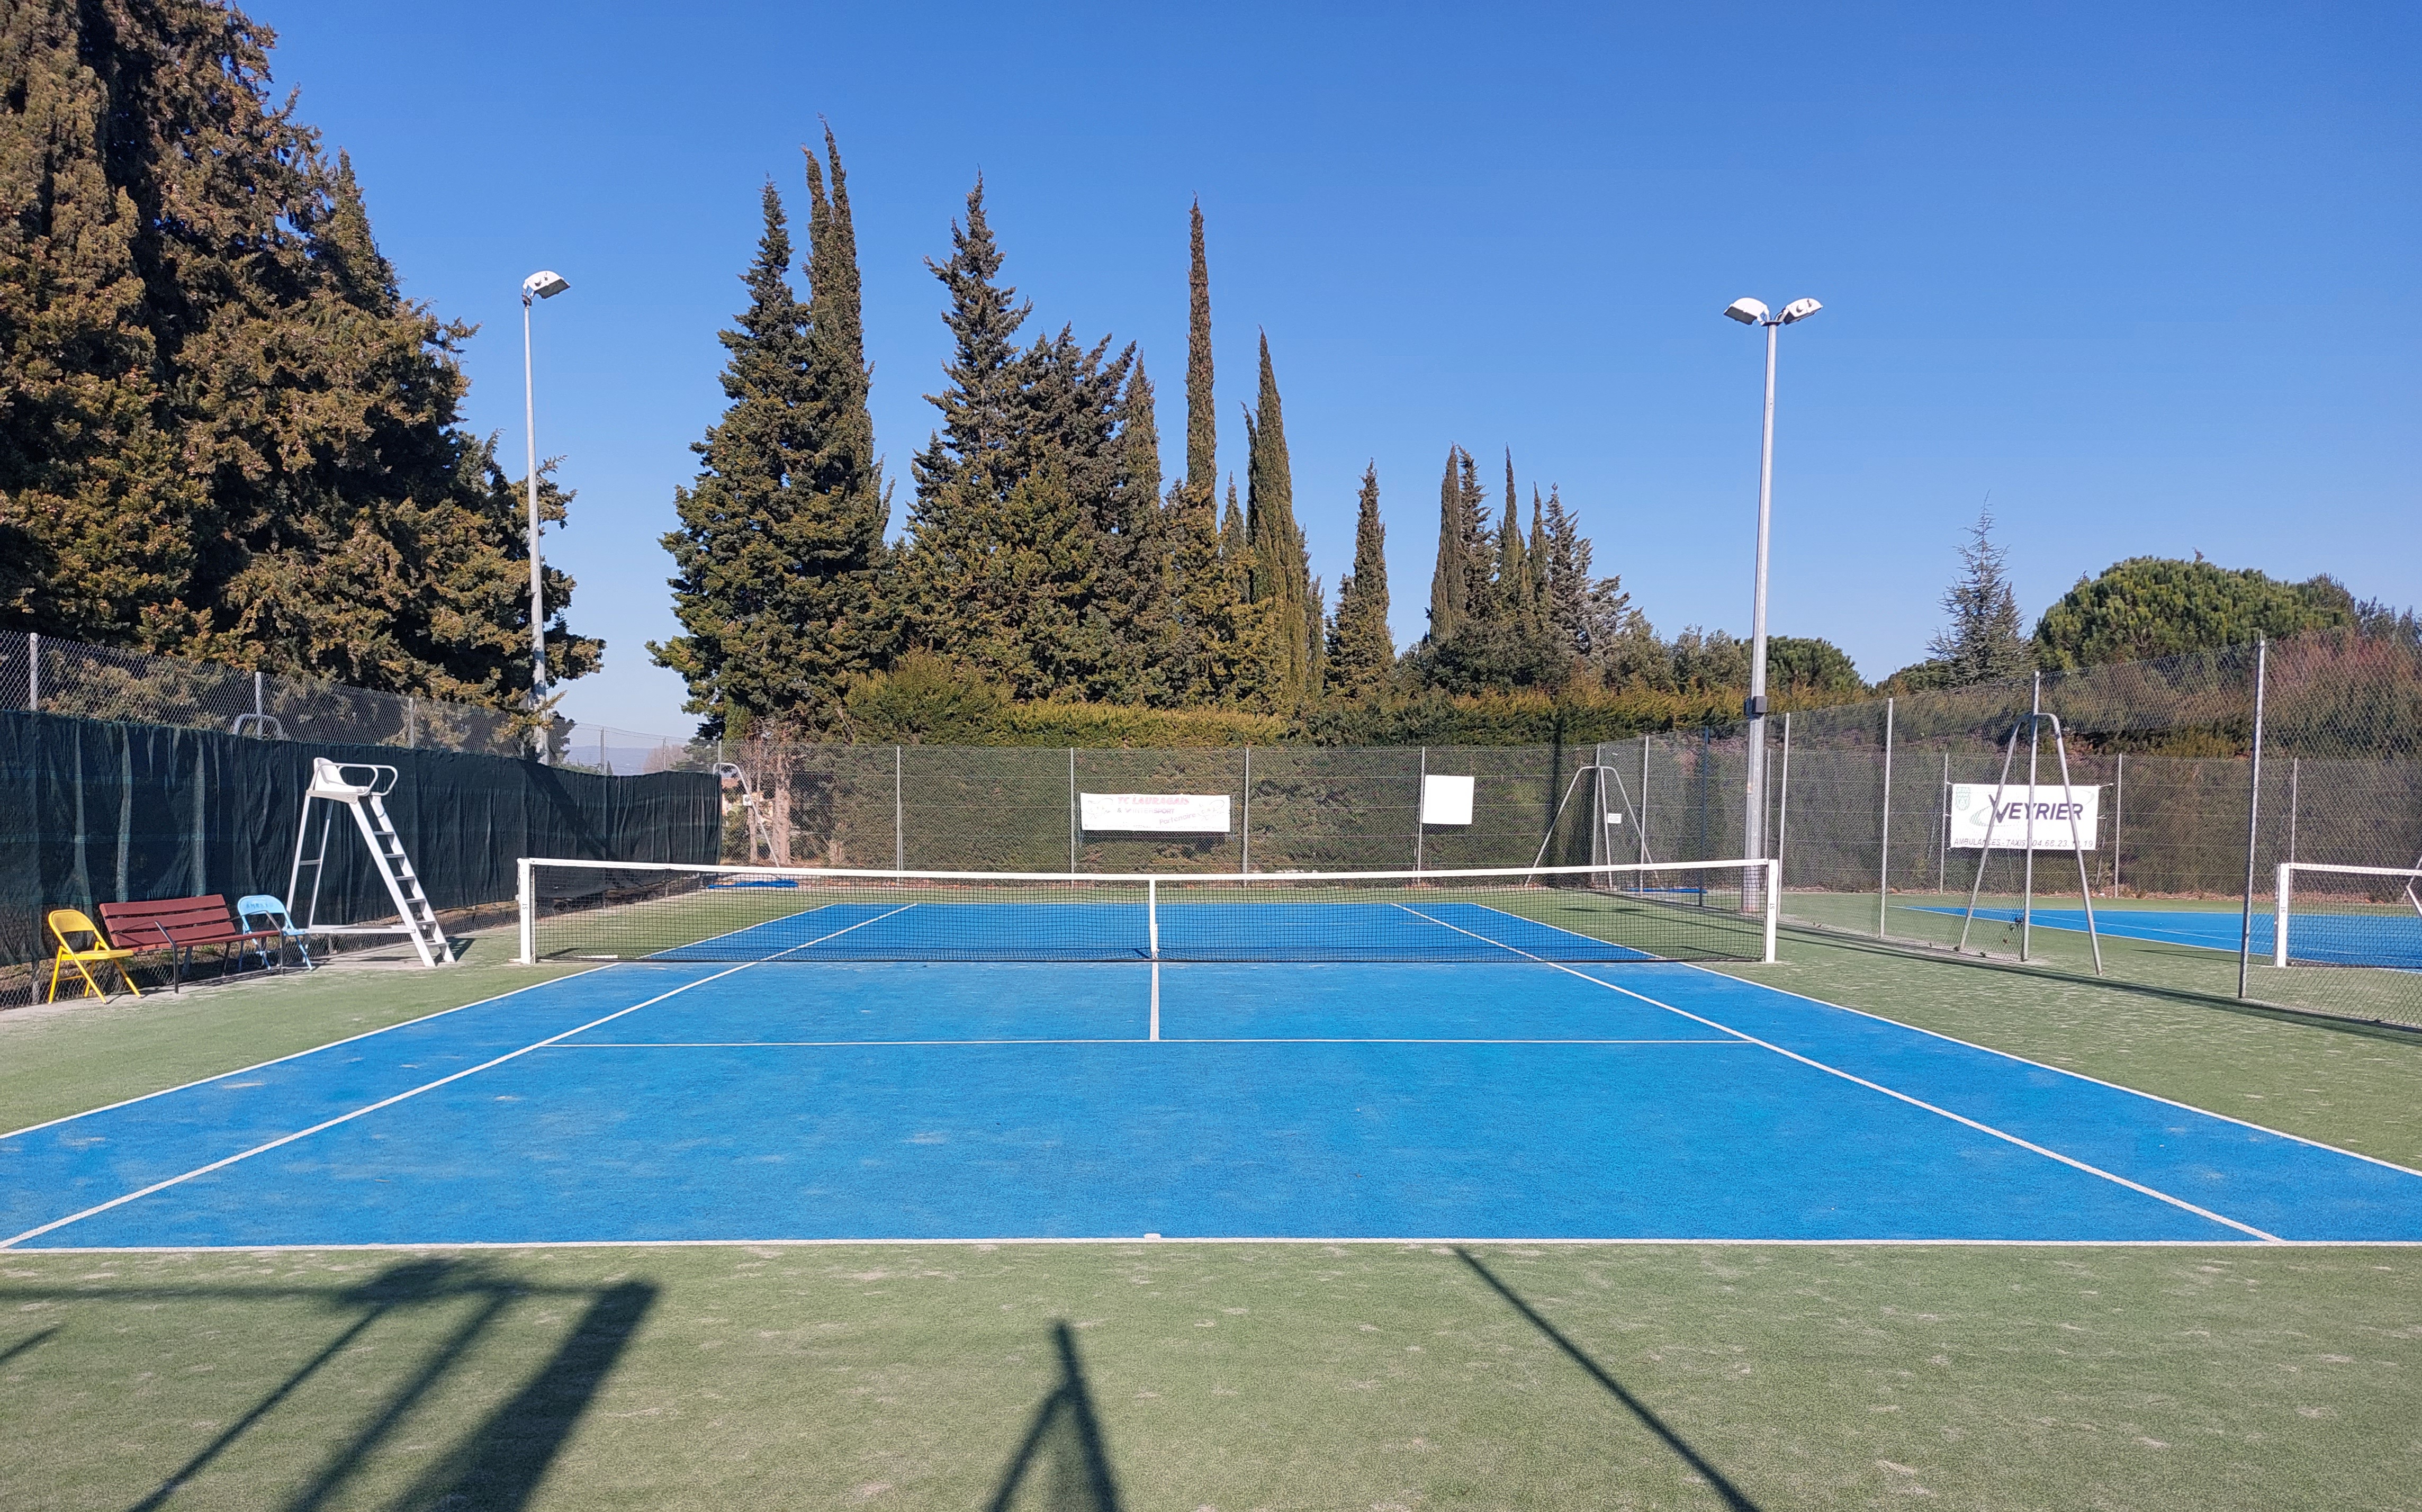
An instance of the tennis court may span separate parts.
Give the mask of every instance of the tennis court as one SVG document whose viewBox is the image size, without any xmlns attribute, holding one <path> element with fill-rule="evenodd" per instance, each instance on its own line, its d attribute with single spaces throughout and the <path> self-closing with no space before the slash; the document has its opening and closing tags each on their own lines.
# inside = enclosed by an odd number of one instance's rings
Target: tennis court
<svg viewBox="0 0 2422 1512">
<path fill-rule="evenodd" d="M 788 910 L 715 937 L 721 960 L 683 959 L 701 939 L 269 1063 L 0 1138 L 8 1249 L 877 1239 L 1417 1238 L 2171 1242 L 2422 1241 L 2422 1174 L 1601 939 L 1553 960 L 1541 919 L 1474 904 L 1203 904 L 1206 938 L 1254 924 L 1276 954 L 1325 929 L 1331 953 L 1439 950 L 1446 959 L 1059 959 L 1077 942 L 1099 958 L 1125 950 L 1129 917 L 1098 901 L 959 905 L 1007 912 L 949 916 L 935 904 L 767 897 L 748 906 Z M 1004 959 L 902 959 L 982 929 Z M 1141 919 L 1172 948 L 1188 940 L 1182 905 Z M 857 959 L 814 953 L 849 937 Z"/>
<path fill-rule="evenodd" d="M 2290 957 L 2297 962 L 2422 971 L 2422 916 L 2385 913 L 2290 915 Z M 2106 936 L 2219 951 L 2234 955 L 2240 951 L 2244 920 L 2234 910 L 2096 908 L 2094 927 Z M 2037 908 L 2031 916 L 2035 926 L 2083 933 L 2088 928 L 2083 908 Z M 2267 909 L 2257 909 L 2252 915 L 2252 947 L 2258 961 L 2269 961 L 2273 946 L 2273 915 Z M 2015 908 L 1978 908 L 1978 921 L 2016 922 L 2021 915 Z M 1912 911 L 1958 916 L 1962 909 L 1931 906 Z"/>
</svg>

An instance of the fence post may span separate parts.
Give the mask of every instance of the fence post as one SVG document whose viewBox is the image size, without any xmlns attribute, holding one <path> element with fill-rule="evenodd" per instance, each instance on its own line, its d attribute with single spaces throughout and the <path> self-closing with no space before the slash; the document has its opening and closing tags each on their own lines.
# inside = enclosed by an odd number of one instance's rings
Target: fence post
<svg viewBox="0 0 2422 1512">
<path fill-rule="evenodd" d="M 1642 737 L 1641 780 L 1636 817 L 1640 864 L 1647 864 L 1649 858 L 1648 844 L 1649 805 L 1650 735 L 1644 732 Z"/>
<path fill-rule="evenodd" d="M 2241 1000 L 2248 996 L 2252 925 L 2251 921 L 2257 865 L 2256 843 L 2258 837 L 2259 793 L 2267 670 L 2267 638 L 2257 639 L 2257 660 L 2253 719 L 2245 866 L 2244 893 L 2241 906 L 2241 952 L 2238 996 Z"/>
<path fill-rule="evenodd" d="M 1251 766 L 1252 748 L 1249 744 L 1244 749 L 1243 764 L 1242 801 L 1240 874 L 1250 873 L 1250 837 Z"/>
<path fill-rule="evenodd" d="M 1414 869 L 1417 873 L 1423 869 L 1423 850 L 1426 778 L 1426 746 L 1420 748 L 1420 777 L 1417 791 L 1416 816 L 1416 854 L 1414 859 Z"/>
<path fill-rule="evenodd" d="M 2287 863 L 2293 864 L 2296 859 L 2298 814 L 2299 811 L 2300 757 L 2291 757 L 2289 805 L 2287 838 Z"/>
<path fill-rule="evenodd" d="M 904 806 L 903 787 L 902 747 L 894 745 L 894 779 L 895 799 L 894 827 L 895 841 L 895 870 L 904 871 Z"/>
<path fill-rule="evenodd" d="M 1895 700 L 1889 696 L 1886 701 L 1882 775 L 1882 799 L 1879 833 L 1879 938 L 1888 935 L 1890 805 L 1895 728 Z"/>
<path fill-rule="evenodd" d="M 1940 795 L 1940 818 L 1938 827 L 1938 893 L 1947 892 L 1947 858 L 1951 820 L 1951 790 L 1950 755 L 1947 749 L 1943 752 Z"/>
<path fill-rule="evenodd" d="M 407 695 L 406 725 L 406 748 L 415 748 L 417 745 L 417 696 Z"/>
<path fill-rule="evenodd" d="M 1791 712 L 1785 711 L 1782 718 L 1782 747 L 1774 858 L 1778 864 L 1775 870 L 1778 890 L 1781 872 L 1780 864 L 1786 854 L 1792 717 Z"/>
<path fill-rule="evenodd" d="M 2115 805 L 2111 872 L 2110 895 L 2115 899 L 2118 896 L 2121 879 L 2121 848 L 2124 821 L 2124 797 L 2125 752 L 2120 752 L 2117 758 L 2115 786 Z"/>
<path fill-rule="evenodd" d="M 1078 811 L 1076 764 L 1076 748 L 1070 748 L 1068 751 L 1069 793 L 1069 872 L 1073 874 L 1077 871 L 1078 835 Z"/>
<path fill-rule="evenodd" d="M 27 636 L 29 689 L 28 694 L 28 709 L 32 712 L 39 712 L 41 699 L 40 677 L 40 636 L 30 631 Z"/>
</svg>

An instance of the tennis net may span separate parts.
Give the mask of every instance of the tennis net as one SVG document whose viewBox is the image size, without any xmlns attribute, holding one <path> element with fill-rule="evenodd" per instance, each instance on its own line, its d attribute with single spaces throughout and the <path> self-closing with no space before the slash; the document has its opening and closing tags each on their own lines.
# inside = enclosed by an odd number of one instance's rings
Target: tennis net
<svg viewBox="0 0 2422 1512">
<path fill-rule="evenodd" d="M 1230 874 L 1000 874 L 641 864 L 525 858 L 520 864 L 520 960 L 790 961 L 1140 961 L 1219 962 L 1772 960 L 1776 862 L 1733 861 L 1410 872 Z"/>
</svg>

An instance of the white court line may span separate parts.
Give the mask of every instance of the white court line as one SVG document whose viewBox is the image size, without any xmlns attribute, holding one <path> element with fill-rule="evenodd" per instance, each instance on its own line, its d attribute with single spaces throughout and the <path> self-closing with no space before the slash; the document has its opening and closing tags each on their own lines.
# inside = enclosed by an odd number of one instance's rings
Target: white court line
<svg viewBox="0 0 2422 1512">
<path fill-rule="evenodd" d="M 1912 1024 L 1893 1017 L 1745 977 L 1737 977 L 1695 962 L 1653 963 L 1678 966 L 1733 983 L 1756 988 L 1865 1018 L 2029 1066 L 2284 1140 L 2383 1167 L 2404 1174 L 2422 1177 L 2422 1171 L 2376 1157 L 2263 1125 L 2241 1117 L 2200 1107 Z M 1929 955 L 1912 955 L 1909 959 L 1962 964 Z"/>
<path fill-rule="evenodd" d="M 1475 1038 L 1352 1036 L 1246 1037 L 1191 1036 L 1153 1040 L 1129 1037 L 1100 1036 L 1073 1038 L 935 1039 L 685 1042 L 584 1042 L 546 1047 L 561 1050 L 898 1047 L 975 1047 L 1033 1045 L 1127 1045 L 1154 1043 L 1212 1045 L 1294 1044 L 1534 1045 L 1746 1046 L 1754 1043 L 1744 1037 L 1718 1039 L 1663 1037 L 1652 1038 Z"/>
<path fill-rule="evenodd" d="M 365 1039 L 426 1023 L 449 1015 L 504 1000 L 511 997 L 604 970 L 605 966 L 592 966 L 586 969 L 553 977 L 484 999 L 432 1013 L 248 1065 L 12 1130 L 0 1134 L 0 1142 L 158 1097 L 256 1071 Z"/>
<path fill-rule="evenodd" d="M 1488 941 L 1505 950 L 1717 1030 L 1733 1034 L 1801 1063 L 1886 1095 L 2012 1144 L 2271 1243 L 2283 1242 L 2276 1236 L 2025 1139 L 1738 1030 L 1712 1019 L 1497 941 Z M 1443 927 L 1485 940 L 1488 937 L 1433 918 L 1401 903 L 1399 906 Z"/>
<path fill-rule="evenodd" d="M 998 1236 L 939 1238 L 923 1236 L 620 1239 L 448 1240 L 158 1246 L 63 1246 L 15 1252 L 18 1257 L 95 1255 L 228 1253 L 248 1255 L 344 1253 L 781 1248 L 966 1247 L 981 1250 L 1003 1247 L 1239 1245 L 1319 1247 L 1376 1246 L 1427 1250 L 1456 1246 L 1502 1248 L 1744 1248 L 1832 1249 L 1846 1248 L 2107 1250 L 2167 1250 L 2268 1252 L 2297 1250 L 2422 1250 L 2422 1240 L 2082 1239 L 1912 1237 L 1900 1236 L 1817 1238 L 1652 1236 L 1591 1237 L 1298 1236 Z"/>
<path fill-rule="evenodd" d="M 752 960 L 688 983 L 573 1029 L 495 1057 L 488 1061 L 283 1136 L 0 1240 L 0 1252 L 27 1240 L 273 1150 L 471 1076 L 570 1037 L 761 963 Z M 888 917 L 887 913 L 847 927 L 854 929 Z M 790 949 L 806 949 L 821 939 Z"/>
</svg>

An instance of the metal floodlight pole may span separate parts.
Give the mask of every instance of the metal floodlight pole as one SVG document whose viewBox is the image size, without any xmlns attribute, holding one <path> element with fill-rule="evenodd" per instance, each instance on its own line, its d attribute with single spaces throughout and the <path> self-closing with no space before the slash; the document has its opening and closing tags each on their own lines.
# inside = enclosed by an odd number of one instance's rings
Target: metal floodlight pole
<svg viewBox="0 0 2422 1512">
<path fill-rule="evenodd" d="M 1748 721 L 1748 754 L 1745 790 L 1744 860 L 1765 859 L 1766 799 L 1765 724 L 1767 713 L 1767 613 L 1770 528 L 1771 470 L 1778 337 L 1779 328 L 1815 313 L 1821 307 L 1815 299 L 1799 299 L 1773 314 L 1758 300 L 1744 298 L 1734 302 L 1723 313 L 1739 323 L 1763 326 L 1767 339 L 1751 646 L 1750 685 L 1743 713 Z M 1745 874 L 1745 893 L 1753 876 L 1763 880 L 1762 871 Z"/>
<path fill-rule="evenodd" d="M 530 705 L 534 719 L 543 705 L 546 680 L 541 523 L 535 435 L 531 308 L 535 299 L 551 298 L 568 289 L 568 281 L 551 271 L 543 270 L 523 280 L 521 295 L 525 342 L 525 391 L 526 410 L 527 541 L 530 564 L 530 596 L 532 622 L 533 667 Z M 550 742 L 543 723 L 533 723 L 539 763 L 547 764 L 550 754 Z"/>
<path fill-rule="evenodd" d="M 2249 995 L 2253 898 L 2257 866 L 2267 671 L 2267 638 L 2257 639 L 2257 657 L 2253 718 L 2244 887 L 2241 925 L 2241 952 L 2238 996 L 2241 1000 Z"/>
</svg>

